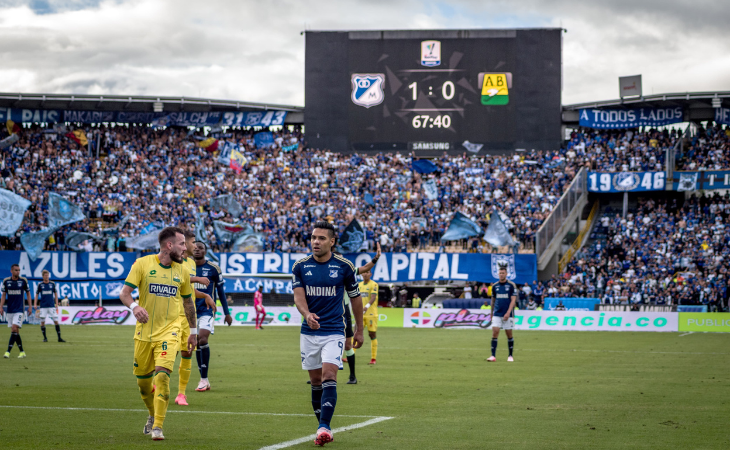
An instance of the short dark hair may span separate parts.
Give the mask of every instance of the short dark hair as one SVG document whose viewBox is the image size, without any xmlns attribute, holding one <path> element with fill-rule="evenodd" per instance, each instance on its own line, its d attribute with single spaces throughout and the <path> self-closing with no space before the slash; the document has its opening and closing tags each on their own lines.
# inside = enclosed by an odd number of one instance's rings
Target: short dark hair
<svg viewBox="0 0 730 450">
<path fill-rule="evenodd" d="M 207 244 L 203 241 L 197 240 L 193 243 L 195 244 L 199 244 L 203 245 L 206 250 L 208 249 Z"/>
<path fill-rule="evenodd" d="M 189 229 L 185 229 L 183 234 L 186 240 L 193 238 L 195 238 L 195 233 Z"/>
<path fill-rule="evenodd" d="M 329 237 L 332 238 L 336 237 L 335 228 L 332 224 L 326 221 L 317 221 L 314 225 L 314 229 L 325 229 L 329 230 Z"/>
<path fill-rule="evenodd" d="M 174 238 L 178 234 L 185 235 L 184 230 L 179 227 L 167 227 L 160 231 L 158 237 L 158 241 L 161 246 L 166 242 Z"/>
<path fill-rule="evenodd" d="M 19 269 L 19 264 L 12 264 L 11 267 L 11 271 L 14 267 L 18 267 Z"/>
</svg>

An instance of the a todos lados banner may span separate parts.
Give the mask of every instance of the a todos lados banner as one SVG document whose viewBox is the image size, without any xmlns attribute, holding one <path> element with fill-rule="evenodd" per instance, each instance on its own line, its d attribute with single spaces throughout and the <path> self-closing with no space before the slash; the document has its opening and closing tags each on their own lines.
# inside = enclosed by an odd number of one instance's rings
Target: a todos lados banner
<svg viewBox="0 0 730 450">
<path fill-rule="evenodd" d="M 606 129 L 618 129 L 633 128 L 643 126 L 655 127 L 684 122 L 684 115 L 681 107 L 667 107 L 665 108 L 646 108 L 624 109 L 579 109 L 580 114 L 579 118 L 580 126 L 584 127 Z"/>
<path fill-rule="evenodd" d="M 168 113 L 117 111 L 56 110 L 23 109 L 15 108 L 0 108 L 0 122 L 4 123 L 8 120 L 12 120 L 17 123 L 36 123 L 40 122 L 53 123 L 65 122 L 96 123 L 112 122 L 119 123 L 153 123 L 164 126 L 282 126 L 288 113 L 284 111 L 223 112 L 180 112 Z"/>
<path fill-rule="evenodd" d="M 658 191 L 665 190 L 666 182 L 666 176 L 665 172 L 619 172 L 615 173 L 595 172 L 588 172 L 588 191 L 592 192 L 609 193 L 625 192 Z"/>
<path fill-rule="evenodd" d="M 560 330 L 583 331 L 667 331 L 674 332 L 678 331 L 678 313 L 610 312 L 565 311 L 516 311 L 515 316 L 515 330 Z M 478 328 L 487 329 L 491 328 L 491 311 L 478 309 L 415 309 L 405 308 L 403 326 L 419 328 Z"/>
<path fill-rule="evenodd" d="M 721 171 L 674 171 L 673 190 L 678 191 L 713 190 L 722 189 L 730 189 L 730 170 L 725 170 Z"/>
<path fill-rule="evenodd" d="M 380 259 L 373 270 L 373 279 L 377 282 L 400 282 L 426 280 L 457 280 L 491 282 L 497 281 L 498 264 L 503 262 L 508 264 L 508 279 L 520 284 L 533 282 L 537 276 L 535 255 L 511 254 L 460 254 L 438 253 L 385 253 Z M 41 280 L 43 270 L 49 270 L 53 281 L 100 281 L 124 280 L 137 256 L 131 252 L 116 253 L 98 252 L 83 253 L 69 252 L 43 252 L 38 259 L 32 262 L 25 251 L 2 251 L 0 255 L 0 274 L 10 275 L 11 264 L 20 264 L 21 275 L 31 280 Z M 221 253 L 216 255 L 223 273 L 236 274 L 290 273 L 293 263 L 307 255 L 302 253 Z M 359 268 L 371 260 L 374 254 L 355 253 L 344 255 Z M 232 292 L 249 292 L 251 280 L 242 279 L 232 285 L 227 280 Z M 277 290 L 282 286 L 274 283 Z"/>
</svg>

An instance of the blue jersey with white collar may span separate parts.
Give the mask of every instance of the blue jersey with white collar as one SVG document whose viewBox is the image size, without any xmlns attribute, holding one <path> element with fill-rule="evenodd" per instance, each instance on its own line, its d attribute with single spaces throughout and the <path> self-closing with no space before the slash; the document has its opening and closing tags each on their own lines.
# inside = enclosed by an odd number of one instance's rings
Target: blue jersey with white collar
<svg viewBox="0 0 730 450">
<path fill-rule="evenodd" d="M 326 262 L 318 263 L 311 254 L 297 262 L 292 266 L 293 282 L 292 289 L 304 288 L 309 311 L 317 315 L 320 328 L 313 331 L 305 320 L 302 325 L 301 333 L 307 335 L 328 335 L 345 334 L 345 307 L 344 295 L 347 294 L 349 298 L 354 298 L 360 295 L 356 274 L 356 269 L 350 261 L 339 255 L 332 254 L 331 258 Z"/>
<path fill-rule="evenodd" d="M 200 277 L 208 278 L 210 282 L 207 287 L 199 283 L 194 283 L 194 288 L 201 292 L 205 293 L 211 296 L 215 302 L 217 298 L 220 302 L 226 316 L 230 314 L 228 307 L 224 289 L 225 283 L 220 267 L 210 261 L 206 261 L 203 265 L 196 265 L 196 272 L 195 276 Z M 197 317 L 213 315 L 213 310 L 208 308 L 204 298 L 195 298 Z"/>
<path fill-rule="evenodd" d="M 511 281 L 507 280 L 503 283 L 499 282 L 492 284 L 493 312 L 494 317 L 502 317 L 507 314 L 512 298 L 517 296 L 518 290 L 516 284 Z M 510 317 L 514 317 L 514 309 L 511 313 Z"/>
</svg>

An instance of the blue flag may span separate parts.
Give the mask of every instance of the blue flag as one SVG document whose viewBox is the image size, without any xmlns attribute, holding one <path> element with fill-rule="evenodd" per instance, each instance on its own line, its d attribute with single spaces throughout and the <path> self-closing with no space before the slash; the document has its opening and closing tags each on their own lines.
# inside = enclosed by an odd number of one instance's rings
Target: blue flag
<svg viewBox="0 0 730 450">
<path fill-rule="evenodd" d="M 247 233 L 237 238 L 232 247 L 232 251 L 237 252 L 263 252 L 265 245 L 266 235 L 262 233 L 253 233 Z"/>
<path fill-rule="evenodd" d="M 355 219 L 353 219 L 343 232 L 339 240 L 339 246 L 341 249 L 342 253 L 355 253 L 359 251 L 363 244 L 365 239 L 365 233 L 361 224 Z"/>
<path fill-rule="evenodd" d="M 502 220 L 499 213 L 496 211 L 491 214 L 490 222 L 486 232 L 485 233 L 483 239 L 487 242 L 496 247 L 508 245 L 511 246 L 517 244 L 511 236 L 506 226 Z"/>
<path fill-rule="evenodd" d="M 232 194 L 223 194 L 225 195 L 220 195 L 211 199 L 210 204 L 211 209 L 215 211 L 219 211 L 224 210 L 231 214 L 233 217 L 237 218 L 243 213 L 243 209 L 239 202 L 237 202 Z"/>
<path fill-rule="evenodd" d="M 426 174 L 434 172 L 438 170 L 438 166 L 429 160 L 414 160 L 412 163 L 412 167 L 414 171 L 422 174 Z"/>
<path fill-rule="evenodd" d="M 49 194 L 48 207 L 48 220 L 49 228 L 57 228 L 65 225 L 83 220 L 86 218 L 81 208 L 80 208 L 64 198 L 60 195 L 53 192 Z"/>
<path fill-rule="evenodd" d="M 59 228 L 48 228 L 40 231 L 27 233 L 23 233 L 20 238 L 21 243 L 28 255 L 31 261 L 35 261 L 42 253 L 47 238 L 55 232 Z"/>
<path fill-rule="evenodd" d="M 218 220 L 213 223 L 216 235 L 221 242 L 232 243 L 238 238 L 243 235 L 253 234 L 254 232 L 253 228 L 247 224 L 233 224 Z"/>
<path fill-rule="evenodd" d="M 442 241 L 449 241 L 462 239 L 474 236 L 479 236 L 483 232 L 480 226 L 460 212 L 456 212 L 447 230 L 441 238 Z"/>
<path fill-rule="evenodd" d="M 274 146 L 274 140 L 272 132 L 259 132 L 254 135 L 254 143 L 257 148 L 268 148 Z"/>
<path fill-rule="evenodd" d="M 365 193 L 364 198 L 365 203 L 366 203 L 369 205 L 374 206 L 375 204 L 373 196 L 369 193 Z"/>
<path fill-rule="evenodd" d="M 0 189 L 0 236 L 12 236 L 17 230 L 22 223 L 25 212 L 32 202 L 6 189 Z"/>
<path fill-rule="evenodd" d="M 431 179 L 422 183 L 422 188 L 424 192 L 425 197 L 429 200 L 434 200 L 438 198 L 438 189 L 435 180 Z"/>
</svg>

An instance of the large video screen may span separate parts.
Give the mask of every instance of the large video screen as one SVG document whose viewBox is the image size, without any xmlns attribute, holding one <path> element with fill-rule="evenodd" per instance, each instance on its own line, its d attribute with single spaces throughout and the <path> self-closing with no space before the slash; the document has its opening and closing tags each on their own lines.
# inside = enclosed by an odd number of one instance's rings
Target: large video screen
<svg viewBox="0 0 730 450">
<path fill-rule="evenodd" d="M 328 32 L 307 32 L 305 67 L 305 129 L 310 146 L 341 151 L 414 151 L 423 155 L 462 152 L 482 153 L 494 150 L 531 149 L 556 149 L 560 144 L 561 114 L 561 29 L 537 29 L 533 30 L 463 30 Z"/>
</svg>

